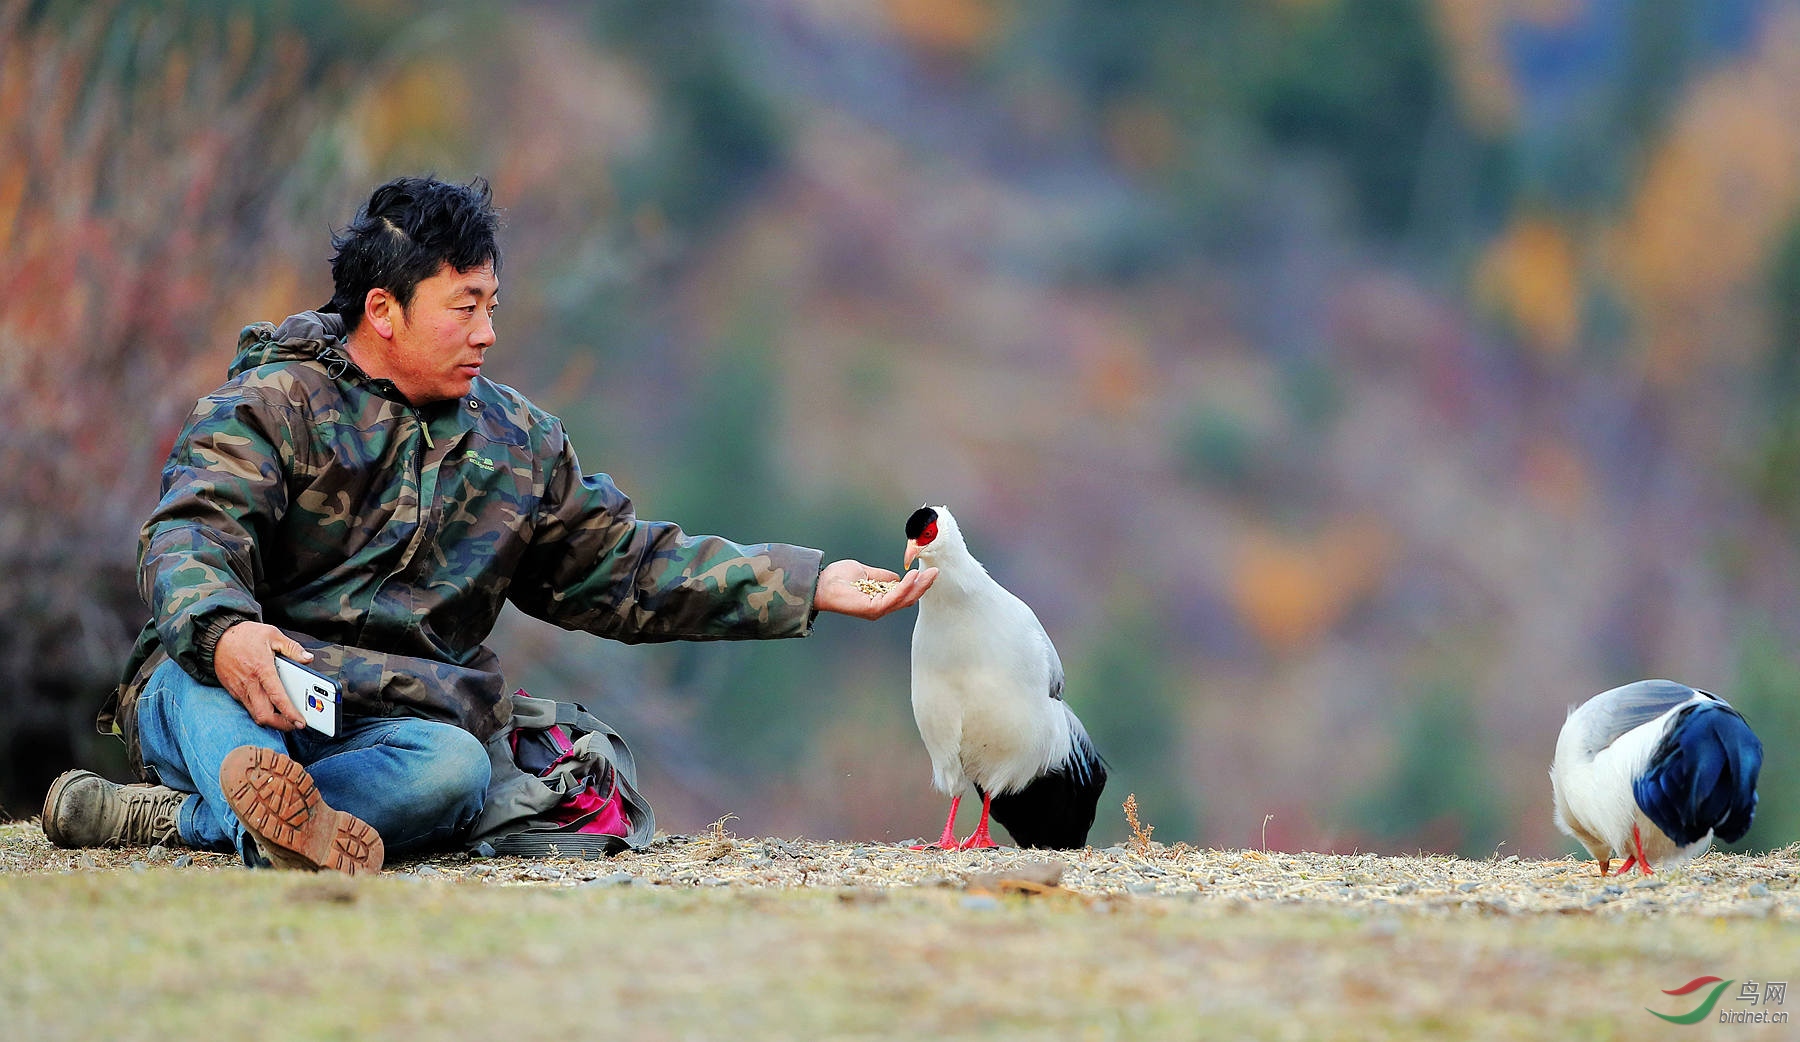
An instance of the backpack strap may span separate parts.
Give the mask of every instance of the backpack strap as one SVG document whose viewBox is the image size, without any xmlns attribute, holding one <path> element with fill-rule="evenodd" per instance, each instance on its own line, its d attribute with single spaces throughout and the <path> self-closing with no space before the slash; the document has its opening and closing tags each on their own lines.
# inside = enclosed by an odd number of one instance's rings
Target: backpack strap
<svg viewBox="0 0 1800 1042">
<path fill-rule="evenodd" d="M 555 722 L 564 726 L 576 728 L 588 733 L 575 743 L 579 747 L 583 741 L 593 745 L 596 740 L 594 736 L 601 736 L 608 748 L 596 751 L 608 760 L 624 781 L 635 787 L 637 783 L 635 759 L 621 736 L 578 703 L 554 701 Z"/>
</svg>

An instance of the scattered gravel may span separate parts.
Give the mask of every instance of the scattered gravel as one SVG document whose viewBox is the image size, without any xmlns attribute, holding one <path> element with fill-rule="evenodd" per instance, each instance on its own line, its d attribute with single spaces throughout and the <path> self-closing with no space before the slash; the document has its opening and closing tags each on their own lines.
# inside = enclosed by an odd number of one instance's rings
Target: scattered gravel
<svg viewBox="0 0 1800 1042">
<path fill-rule="evenodd" d="M 842 891 L 846 899 L 876 898 L 897 887 L 943 887 L 967 891 L 972 899 L 1019 893 L 1076 901 L 1154 897 L 1218 903 L 1230 911 L 1257 906 L 1319 907 L 1357 913 L 1747 917 L 1800 921 L 1800 844 L 1762 855 L 1712 853 L 1654 876 L 1600 877 L 1592 860 L 1518 858 L 1475 861 L 1452 857 L 1203 849 L 1157 842 L 1056 852 L 1004 848 L 982 851 L 912 850 L 909 845 L 740 837 L 717 831 L 695 835 L 659 835 L 647 849 L 603 858 L 475 858 L 458 854 L 391 863 L 383 874 L 442 885 L 822 889 Z M 0 874 L 104 871 L 238 870 L 232 856 L 161 848 L 69 851 L 52 847 L 35 823 L 0 824 Z"/>
</svg>

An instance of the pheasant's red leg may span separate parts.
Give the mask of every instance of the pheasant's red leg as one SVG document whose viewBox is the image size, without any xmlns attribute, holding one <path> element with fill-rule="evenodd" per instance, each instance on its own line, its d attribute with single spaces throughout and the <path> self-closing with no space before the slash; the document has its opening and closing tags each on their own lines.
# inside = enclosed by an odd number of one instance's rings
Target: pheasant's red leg
<svg viewBox="0 0 1800 1042">
<path fill-rule="evenodd" d="M 1653 872 L 1642 849 L 1641 838 L 1638 825 L 1634 824 L 1633 831 L 1634 855 L 1642 874 L 1650 876 Z"/>
<path fill-rule="evenodd" d="M 941 839 L 935 847 L 946 850 L 957 849 L 957 843 L 954 837 L 953 828 L 960 802 L 960 794 L 952 799 L 948 816 Z M 912 846 L 912 850 L 924 850 L 933 848 L 925 846 Z"/>
<path fill-rule="evenodd" d="M 978 826 L 971 836 L 960 844 L 961 849 L 974 849 L 991 848 L 999 846 L 992 839 L 989 833 L 989 815 L 992 798 L 991 794 L 983 793 L 983 803 Z"/>
</svg>

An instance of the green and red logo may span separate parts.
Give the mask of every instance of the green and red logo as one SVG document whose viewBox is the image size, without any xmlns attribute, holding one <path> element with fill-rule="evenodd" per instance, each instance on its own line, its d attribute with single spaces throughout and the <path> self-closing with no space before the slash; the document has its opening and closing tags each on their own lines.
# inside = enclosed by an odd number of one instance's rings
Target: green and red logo
<svg viewBox="0 0 1800 1042">
<path fill-rule="evenodd" d="M 1710 1014 L 1725 989 L 1733 982 L 1714 976 L 1701 976 L 1676 989 L 1664 989 L 1664 994 L 1674 996 L 1685 996 L 1693 994 L 1710 985 L 1711 989 L 1697 1007 L 1688 1013 L 1677 1015 L 1664 1014 L 1646 1007 L 1647 1011 L 1660 1018 L 1671 1023 L 1684 1025 L 1698 1023 Z"/>
</svg>

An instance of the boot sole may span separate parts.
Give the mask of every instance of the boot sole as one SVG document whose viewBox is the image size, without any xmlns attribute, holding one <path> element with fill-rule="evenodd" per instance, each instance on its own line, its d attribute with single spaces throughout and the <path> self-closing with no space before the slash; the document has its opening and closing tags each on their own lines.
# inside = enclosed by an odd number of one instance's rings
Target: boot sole
<svg viewBox="0 0 1800 1042">
<path fill-rule="evenodd" d="M 351 814 L 330 808 L 319 795 L 313 779 L 300 763 L 273 750 L 247 746 L 234 749 L 224 760 L 219 776 L 228 804 L 244 826 L 265 844 L 291 856 L 296 867 L 333 870 L 352 875 L 379 872 L 384 860 L 384 844 L 374 828 Z"/>
</svg>

